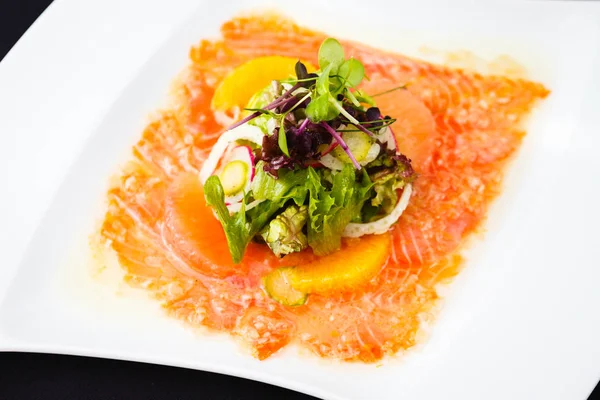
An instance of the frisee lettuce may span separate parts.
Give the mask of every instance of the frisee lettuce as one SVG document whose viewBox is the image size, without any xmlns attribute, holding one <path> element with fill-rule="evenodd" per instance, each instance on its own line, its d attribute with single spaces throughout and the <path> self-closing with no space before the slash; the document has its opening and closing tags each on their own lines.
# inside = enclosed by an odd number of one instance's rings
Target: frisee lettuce
<svg viewBox="0 0 600 400">
<path fill-rule="evenodd" d="M 287 207 L 283 212 L 269 222 L 270 223 L 259 233 L 265 242 L 278 257 L 282 257 L 290 253 L 302 251 L 308 246 L 307 237 L 303 231 L 308 218 L 307 205 L 299 206 L 292 204 Z"/>
<path fill-rule="evenodd" d="M 397 191 L 405 186 L 405 181 L 390 173 L 374 181 L 374 189 L 376 196 L 371 201 L 371 205 L 379 208 L 385 214 L 389 214 L 395 207 L 398 201 L 398 193 Z"/>
</svg>

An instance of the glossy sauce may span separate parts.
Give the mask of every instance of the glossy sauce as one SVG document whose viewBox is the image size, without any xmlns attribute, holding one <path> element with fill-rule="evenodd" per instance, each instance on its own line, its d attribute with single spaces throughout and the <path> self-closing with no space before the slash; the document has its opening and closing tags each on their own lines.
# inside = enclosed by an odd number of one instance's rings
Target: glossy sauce
<svg viewBox="0 0 600 400">
<path fill-rule="evenodd" d="M 279 265 L 294 265 L 314 258 L 309 252 L 277 260 L 265 246 L 252 245 L 241 267 L 231 265 L 218 224 L 207 212 L 196 209 L 193 195 L 177 203 L 179 215 L 190 215 L 190 226 L 183 230 L 169 218 L 174 209 L 167 200 L 173 188 L 185 181 L 186 174 L 196 174 L 224 126 L 210 109 L 211 96 L 221 79 L 232 69 L 243 62 L 261 55 L 287 55 L 317 63 L 316 54 L 324 34 L 303 29 L 283 19 L 270 17 L 237 18 L 222 25 L 222 41 L 203 41 L 190 51 L 191 65 L 181 74 L 175 87 L 173 106 L 149 124 L 133 150 L 133 157 L 108 195 L 110 205 L 100 232 L 118 256 L 129 283 L 152 291 L 170 314 L 193 325 L 202 325 L 232 334 L 251 346 L 256 357 L 263 359 L 293 341 L 324 357 L 371 362 L 416 344 L 421 320 L 432 310 L 438 298 L 435 286 L 457 275 L 463 262 L 458 252 L 464 240 L 482 224 L 491 201 L 499 194 L 505 165 L 520 145 L 525 132 L 519 127 L 536 102 L 550 93 L 542 85 L 524 80 L 489 76 L 438 66 L 347 42 L 346 53 L 362 60 L 371 80 L 364 86 L 368 93 L 377 93 L 406 82 L 409 88 L 375 98 L 383 113 L 399 119 L 394 126 L 401 151 L 411 157 L 419 175 L 409 207 L 391 233 L 394 243 L 387 263 L 378 277 L 356 291 L 328 296 L 311 295 L 306 305 L 294 308 L 284 307 L 268 298 L 260 287 L 260 278 Z M 207 230 L 207 242 L 190 245 L 179 237 L 186 229 Z M 205 257 L 212 250 L 209 264 Z"/>
</svg>

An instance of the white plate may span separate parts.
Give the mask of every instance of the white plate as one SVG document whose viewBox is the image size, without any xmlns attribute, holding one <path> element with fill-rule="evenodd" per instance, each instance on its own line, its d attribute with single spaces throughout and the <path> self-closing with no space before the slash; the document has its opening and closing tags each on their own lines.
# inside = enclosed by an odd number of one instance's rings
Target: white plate
<svg viewBox="0 0 600 400">
<path fill-rule="evenodd" d="M 330 363 L 289 350 L 264 362 L 254 360 L 224 335 L 197 335 L 161 313 L 157 304 L 138 292 L 131 296 L 123 285 L 115 295 L 115 280 L 92 278 L 85 254 L 87 236 L 98 219 L 107 179 L 139 136 L 147 114 L 164 103 L 169 82 L 186 63 L 188 48 L 201 38 L 217 36 L 219 24 L 241 10 L 251 9 L 262 1 L 200 2 L 196 0 L 79 2 L 75 0 L 57 0 L 0 64 L 0 132 L 3 140 L 0 157 L 3 194 L 0 198 L 2 261 L 0 269 L 0 349 L 81 354 L 183 366 L 256 379 L 330 399 L 482 399 L 584 399 L 600 376 L 600 290 L 599 202 L 600 163 L 597 113 L 600 103 L 600 59 L 600 4 L 551 2 L 486 4 L 472 2 L 453 5 L 343 1 L 319 2 L 315 0 L 276 2 L 276 6 L 301 23 L 336 35 L 415 55 L 421 45 L 444 50 L 468 49 L 485 57 L 508 53 L 525 64 L 533 76 L 552 88 L 552 94 L 535 113 L 525 143 L 507 178 L 505 192 L 492 208 L 485 238 L 473 246 L 467 267 L 451 286 L 429 342 L 400 360 L 385 360 L 383 366 Z"/>
</svg>

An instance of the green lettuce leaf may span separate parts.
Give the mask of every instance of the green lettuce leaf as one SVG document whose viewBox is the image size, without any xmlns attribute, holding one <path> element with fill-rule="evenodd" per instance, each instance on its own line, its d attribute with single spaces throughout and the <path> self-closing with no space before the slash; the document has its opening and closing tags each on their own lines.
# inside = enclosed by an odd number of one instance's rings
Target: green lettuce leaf
<svg viewBox="0 0 600 400">
<path fill-rule="evenodd" d="M 308 191 L 306 183 L 308 173 L 307 169 L 298 170 L 294 171 L 286 169 L 279 170 L 277 179 L 263 170 L 264 162 L 260 161 L 256 166 L 256 174 L 251 184 L 252 195 L 255 200 L 267 200 L 279 202 L 291 199 L 299 206 L 303 204 L 306 198 Z"/>
<path fill-rule="evenodd" d="M 410 162 L 406 157 L 398 156 L 392 151 L 387 151 L 365 167 L 376 171 L 369 176 L 374 185 L 373 187 L 375 195 L 369 203 L 371 207 L 365 207 L 362 211 L 364 222 L 370 222 L 390 213 L 397 204 L 398 200 L 398 189 L 402 189 L 407 184 L 413 182 L 416 178 L 416 174 L 412 168 Z M 375 208 L 378 211 L 374 212 Z"/>
<path fill-rule="evenodd" d="M 214 209 L 220 222 L 223 227 L 227 240 L 229 249 L 234 263 L 240 263 L 247 246 L 253 235 L 252 224 L 247 220 L 245 210 L 245 204 L 243 204 L 240 211 L 231 215 L 225 204 L 223 187 L 217 175 L 209 177 L 204 186 L 205 199 L 208 205 Z"/>
<path fill-rule="evenodd" d="M 372 184 L 366 172 L 363 170 L 361 180 L 357 181 L 354 168 L 351 164 L 346 164 L 343 170 L 332 175 L 331 179 L 332 183 L 326 187 L 320 175 L 313 168 L 308 168 L 308 177 L 307 184 L 309 192 L 309 206 L 308 242 L 316 255 L 327 255 L 341 248 L 341 236 L 345 227 L 355 216 L 359 214 L 366 200 L 370 198 Z"/>
<path fill-rule="evenodd" d="M 271 83 L 261 90 L 253 95 L 246 107 L 248 109 L 263 109 L 280 95 L 281 90 L 277 88 Z M 268 130 L 268 121 L 274 117 L 266 113 L 247 122 L 251 125 L 257 126 L 265 134 L 272 134 Z M 252 111 L 245 110 L 243 115 L 245 116 L 249 115 Z"/>
<path fill-rule="evenodd" d="M 286 208 L 284 212 L 280 214 L 269 223 L 260 233 L 266 244 L 270 247 L 274 254 L 280 257 L 293 252 L 298 252 L 304 250 L 308 245 L 307 238 L 303 230 L 308 218 L 307 206 L 299 206 L 292 204 Z"/>
<path fill-rule="evenodd" d="M 374 182 L 374 189 L 376 196 L 371 201 L 371 205 L 380 208 L 384 214 L 389 214 L 397 204 L 398 200 L 398 195 L 397 190 L 403 188 L 405 184 L 404 180 L 398 179 L 396 175 L 391 173 L 381 177 Z"/>
<path fill-rule="evenodd" d="M 299 206 L 304 203 L 309 191 L 305 186 L 308 170 L 290 171 L 282 171 L 277 179 L 264 172 L 261 162 L 256 167 L 257 173 L 252 184 L 252 191 L 245 196 L 240 211 L 231 214 L 225 205 L 223 188 L 218 176 L 211 176 L 206 182 L 204 186 L 205 197 L 208 205 L 214 209 L 226 235 L 229 249 L 234 263 L 240 263 L 251 239 L 266 226 L 274 215 L 281 209 L 288 200 L 292 200 Z M 264 201 L 250 210 L 246 210 L 246 204 L 250 198 Z"/>
</svg>

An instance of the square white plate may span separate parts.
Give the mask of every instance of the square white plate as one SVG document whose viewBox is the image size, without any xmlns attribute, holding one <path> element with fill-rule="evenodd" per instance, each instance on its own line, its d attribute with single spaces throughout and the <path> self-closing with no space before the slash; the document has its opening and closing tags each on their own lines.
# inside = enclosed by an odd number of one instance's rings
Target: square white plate
<svg viewBox="0 0 600 400">
<path fill-rule="evenodd" d="M 575 2 L 419 4 L 415 2 L 295 1 L 266 2 L 262 1 L 203 2 L 195 0 L 79 2 L 75 0 L 57 0 L 0 64 L 0 131 L 3 141 L 0 158 L 3 193 L 0 199 L 2 262 L 0 269 L 0 350 L 43 351 L 137 360 L 202 369 L 264 381 L 330 399 L 508 399 L 584 399 L 600 377 L 600 245 L 598 196 L 600 192 L 600 138 L 597 134 L 597 115 L 600 103 L 600 56 L 600 4 Z M 202 38 L 217 36 L 220 24 L 235 14 L 269 3 L 304 25 L 410 55 L 418 55 L 422 45 L 441 50 L 469 50 L 487 58 L 506 53 L 523 63 L 533 77 L 550 87 L 552 94 L 536 111 L 520 154 L 511 166 L 502 196 L 493 206 L 484 239 L 472 245 L 466 268 L 449 288 L 442 311 L 426 344 L 397 360 L 384 360 L 382 366 L 325 362 L 292 349 L 263 362 L 253 359 L 225 335 L 196 334 L 162 313 L 159 306 L 142 293 L 131 293 L 115 279 L 93 275 L 86 252 L 88 238 L 100 216 L 107 179 L 128 156 L 146 121 L 147 114 L 165 103 L 169 83 L 187 62 L 188 48 Z"/>
</svg>

